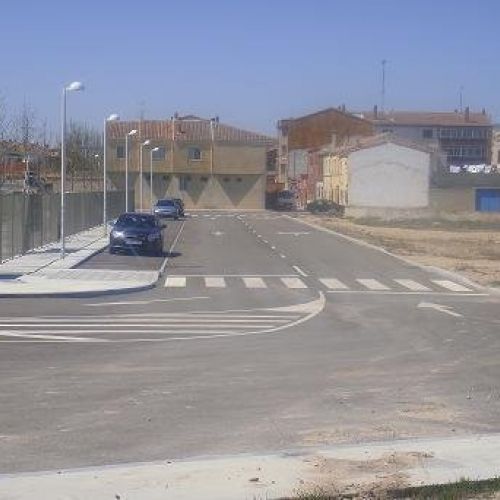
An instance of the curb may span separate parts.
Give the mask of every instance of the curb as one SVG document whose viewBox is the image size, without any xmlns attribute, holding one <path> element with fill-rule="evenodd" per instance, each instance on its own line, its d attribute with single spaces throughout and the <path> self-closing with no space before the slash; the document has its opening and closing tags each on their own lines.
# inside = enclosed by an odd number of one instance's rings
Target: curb
<svg viewBox="0 0 500 500">
<path fill-rule="evenodd" d="M 322 226 L 318 224 L 300 219 L 284 213 L 285 217 L 321 231 L 326 232 L 344 239 L 352 243 L 383 253 L 400 261 L 408 265 L 416 267 L 426 272 L 439 274 L 446 278 L 450 278 L 475 288 L 481 291 L 489 293 L 493 295 L 500 295 L 500 289 L 484 286 L 473 281 L 457 272 L 444 269 L 434 266 L 424 265 L 413 261 L 407 258 L 393 253 L 380 246 L 362 240 L 336 231 Z"/>
</svg>

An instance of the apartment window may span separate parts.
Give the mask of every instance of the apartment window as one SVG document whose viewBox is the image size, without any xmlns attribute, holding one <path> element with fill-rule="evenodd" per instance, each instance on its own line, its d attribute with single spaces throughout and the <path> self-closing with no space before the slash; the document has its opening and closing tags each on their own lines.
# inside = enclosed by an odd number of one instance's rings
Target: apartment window
<svg viewBox="0 0 500 500">
<path fill-rule="evenodd" d="M 125 158 L 125 146 L 123 145 L 117 145 L 116 150 L 116 157 L 117 159 L 121 159 Z"/>
<path fill-rule="evenodd" d="M 152 159 L 155 161 L 160 161 L 165 160 L 166 156 L 166 151 L 165 147 L 157 147 L 159 148 L 155 151 L 156 150 L 152 150 Z"/>
<path fill-rule="evenodd" d="M 190 147 L 188 150 L 188 159 L 191 160 L 201 160 L 201 152 L 200 148 L 196 147 Z"/>
<path fill-rule="evenodd" d="M 433 130 L 431 129 L 423 129 L 423 130 L 422 134 L 424 139 L 432 139 L 433 137 Z"/>
</svg>

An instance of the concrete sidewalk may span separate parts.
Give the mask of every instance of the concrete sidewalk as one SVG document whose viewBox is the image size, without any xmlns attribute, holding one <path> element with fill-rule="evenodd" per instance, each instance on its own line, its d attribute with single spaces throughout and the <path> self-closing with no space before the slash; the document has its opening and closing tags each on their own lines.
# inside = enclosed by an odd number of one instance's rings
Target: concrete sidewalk
<svg viewBox="0 0 500 500">
<path fill-rule="evenodd" d="M 452 482 L 462 478 L 475 479 L 486 479 L 500 475 L 500 434 L 454 438 L 410 440 L 337 446 L 320 450 L 304 450 L 298 453 L 285 453 L 277 455 L 243 455 L 203 459 L 117 465 L 117 466 L 0 476 L 0 497 L 12 500 L 31 500 L 43 492 L 44 498 L 82 500 L 86 499 L 105 500 L 112 498 L 143 500 L 185 500 L 195 498 L 219 500 L 248 499 L 275 499 L 294 496 L 301 492 L 313 492 L 320 488 L 325 492 L 340 491 L 353 493 L 367 490 Z"/>
<path fill-rule="evenodd" d="M 154 286 L 160 275 L 157 271 L 128 271 L 73 269 L 108 246 L 108 235 L 103 236 L 103 226 L 98 226 L 68 237 L 66 241 L 66 249 L 67 253 L 65 259 L 59 259 L 60 243 L 56 242 L 36 249 L 24 255 L 0 264 L 0 297 L 63 296 L 75 296 L 136 291 L 147 289 Z"/>
</svg>

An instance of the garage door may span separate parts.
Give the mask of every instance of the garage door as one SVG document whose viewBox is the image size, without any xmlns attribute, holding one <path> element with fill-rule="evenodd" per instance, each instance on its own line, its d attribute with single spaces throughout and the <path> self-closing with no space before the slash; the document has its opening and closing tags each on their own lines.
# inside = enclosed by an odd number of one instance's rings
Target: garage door
<svg viewBox="0 0 500 500">
<path fill-rule="evenodd" d="M 476 189 L 476 211 L 487 212 L 500 212 L 500 189 Z"/>
</svg>

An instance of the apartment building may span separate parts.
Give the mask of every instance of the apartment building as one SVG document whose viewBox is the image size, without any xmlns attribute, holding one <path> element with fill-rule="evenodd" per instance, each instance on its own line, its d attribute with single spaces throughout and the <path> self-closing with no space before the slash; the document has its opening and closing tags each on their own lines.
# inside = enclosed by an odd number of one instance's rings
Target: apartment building
<svg viewBox="0 0 500 500">
<path fill-rule="evenodd" d="M 446 155 L 446 166 L 453 166 L 491 164 L 492 138 L 492 125 L 491 120 L 484 109 L 480 112 L 471 112 L 468 107 L 462 112 L 387 111 L 389 112 L 380 112 L 376 105 L 372 111 L 359 113 L 358 116 L 370 121 L 373 125 L 377 133 L 391 133 L 398 137 L 415 143 L 422 142 L 438 148 Z"/>
<path fill-rule="evenodd" d="M 191 115 L 182 117 L 177 115 L 169 120 L 121 121 L 107 123 L 108 144 L 107 148 L 108 170 L 111 181 L 120 189 L 125 188 L 125 137 L 133 130 L 138 131 L 129 137 L 129 188 L 134 189 L 136 206 L 140 208 L 141 184 L 143 188 L 142 192 L 143 208 L 148 209 L 158 198 L 171 197 L 182 198 L 187 208 L 196 209 L 263 209 L 265 205 L 266 171 L 269 150 L 277 145 L 273 138 L 220 123 L 218 118 L 210 120 Z M 142 163 L 142 183 L 139 181 Z"/>
</svg>

